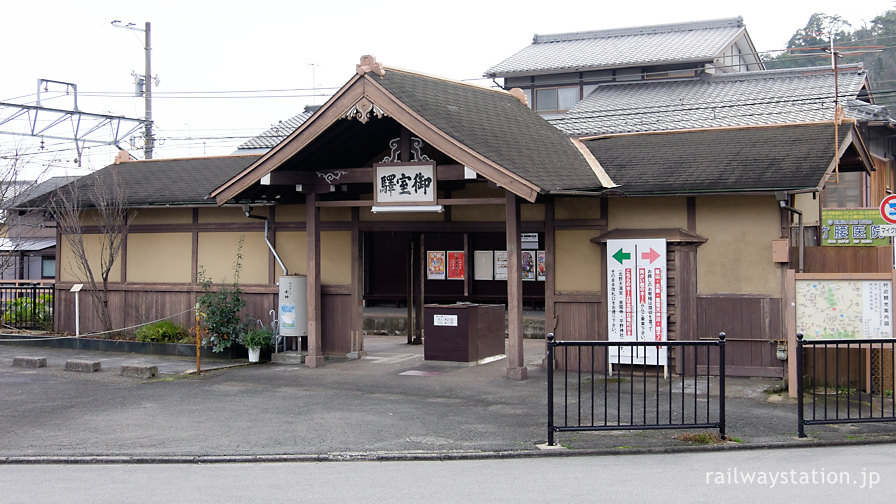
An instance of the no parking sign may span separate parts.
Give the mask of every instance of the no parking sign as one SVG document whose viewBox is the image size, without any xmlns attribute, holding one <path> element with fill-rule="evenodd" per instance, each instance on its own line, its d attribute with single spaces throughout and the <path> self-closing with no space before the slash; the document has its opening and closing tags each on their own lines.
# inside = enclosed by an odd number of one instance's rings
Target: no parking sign
<svg viewBox="0 0 896 504">
<path fill-rule="evenodd" d="M 881 202 L 880 207 L 880 214 L 885 221 L 890 224 L 896 224 L 896 194 L 886 196 Z"/>
</svg>

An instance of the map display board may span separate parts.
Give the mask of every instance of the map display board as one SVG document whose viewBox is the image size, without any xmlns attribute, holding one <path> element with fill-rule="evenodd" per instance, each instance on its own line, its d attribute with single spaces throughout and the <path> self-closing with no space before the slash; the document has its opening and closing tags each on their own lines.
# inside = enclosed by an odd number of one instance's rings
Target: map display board
<svg viewBox="0 0 896 504">
<path fill-rule="evenodd" d="M 797 332 L 802 333 L 806 339 L 857 339 L 892 338 L 892 282 L 888 280 L 838 280 L 798 279 L 796 283 L 796 318 Z"/>
<path fill-rule="evenodd" d="M 666 315 L 667 311 L 667 286 L 666 243 L 664 239 L 633 239 L 629 240 L 607 240 L 608 341 L 666 341 L 667 333 Z M 667 361 L 667 347 L 610 347 L 610 361 L 614 363 L 629 364 L 665 365 Z"/>
</svg>

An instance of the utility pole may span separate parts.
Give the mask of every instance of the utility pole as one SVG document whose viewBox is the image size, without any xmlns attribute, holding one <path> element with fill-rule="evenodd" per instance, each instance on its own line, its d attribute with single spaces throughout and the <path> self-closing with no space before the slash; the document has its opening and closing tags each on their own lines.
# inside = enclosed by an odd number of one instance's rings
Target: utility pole
<svg viewBox="0 0 896 504">
<path fill-rule="evenodd" d="M 153 125 L 152 116 L 152 101 L 151 84 L 152 80 L 151 71 L 151 23 L 146 21 L 144 29 L 139 28 L 133 23 L 129 23 L 122 25 L 120 20 L 114 20 L 110 23 L 114 26 L 131 30 L 144 32 L 145 38 L 145 72 L 143 84 L 143 94 L 145 101 L 145 120 L 144 143 L 145 159 L 153 159 L 154 140 L 152 129 Z"/>
</svg>

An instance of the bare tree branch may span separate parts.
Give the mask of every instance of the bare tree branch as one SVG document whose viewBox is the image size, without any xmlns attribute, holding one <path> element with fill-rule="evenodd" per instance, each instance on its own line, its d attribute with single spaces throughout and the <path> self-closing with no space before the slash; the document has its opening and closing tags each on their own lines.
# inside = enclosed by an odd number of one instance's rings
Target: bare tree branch
<svg viewBox="0 0 896 504">
<path fill-rule="evenodd" d="M 69 265 L 75 269 L 72 273 L 87 284 L 94 311 L 104 331 L 112 331 L 112 318 L 109 303 L 109 281 L 110 275 L 121 254 L 123 234 L 135 214 L 127 208 L 127 193 L 117 168 L 113 166 L 59 189 L 51 199 L 48 206 L 64 239 L 69 246 L 73 257 Z M 84 223 L 90 219 L 99 229 L 99 250 L 90 250 L 85 242 Z M 94 271 L 95 263 L 91 264 L 93 258 L 98 259 L 99 269 Z"/>
</svg>

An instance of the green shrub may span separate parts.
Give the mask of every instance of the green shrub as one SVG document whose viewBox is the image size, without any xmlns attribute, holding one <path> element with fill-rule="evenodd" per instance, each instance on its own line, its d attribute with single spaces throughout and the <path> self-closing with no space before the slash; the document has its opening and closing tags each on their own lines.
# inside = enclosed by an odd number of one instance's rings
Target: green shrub
<svg viewBox="0 0 896 504">
<path fill-rule="evenodd" d="M 197 300 L 197 306 L 206 335 L 201 342 L 205 345 L 211 345 L 214 352 L 221 352 L 230 346 L 234 341 L 238 339 L 243 331 L 243 324 L 239 313 L 246 307 L 246 302 L 242 296 L 242 290 L 239 285 L 239 278 L 243 256 L 242 251 L 245 236 L 241 235 L 234 264 L 234 279 L 232 285 L 220 285 L 213 289 L 213 283 L 202 267 L 198 273 L 199 284 L 202 290 Z"/>
<path fill-rule="evenodd" d="M 34 299 L 30 297 L 21 297 L 10 300 L 4 303 L 4 308 L 2 316 L 2 323 L 9 326 L 20 328 L 51 329 L 53 324 L 53 295 L 45 294 L 38 296 Z"/>
<path fill-rule="evenodd" d="M 248 329 L 241 335 L 240 342 L 248 348 L 257 347 L 263 349 L 262 350 L 273 347 L 273 332 L 269 329 L 257 325 L 250 321 Z"/>
<path fill-rule="evenodd" d="M 187 329 L 171 322 L 167 320 L 157 322 L 141 327 L 136 332 L 137 340 L 141 342 L 172 343 L 187 343 L 191 341 L 191 335 Z"/>
</svg>

